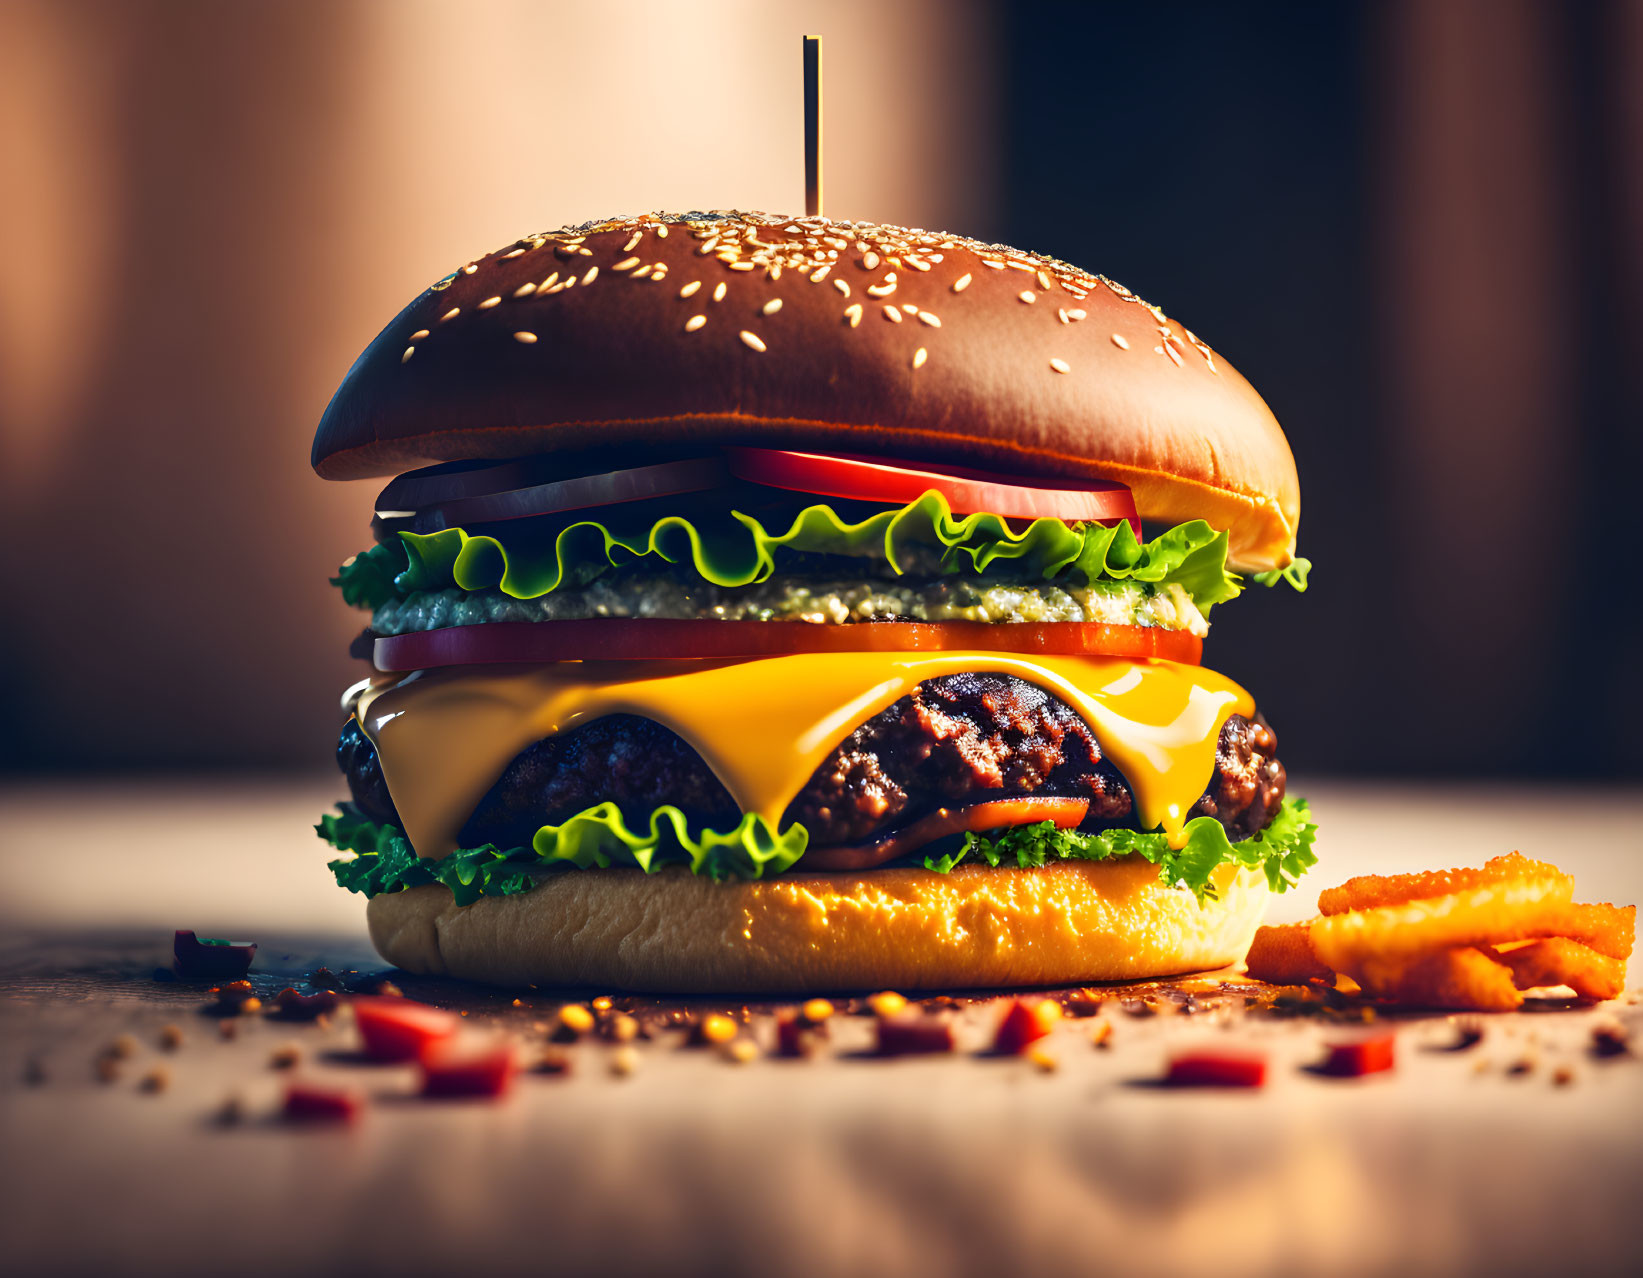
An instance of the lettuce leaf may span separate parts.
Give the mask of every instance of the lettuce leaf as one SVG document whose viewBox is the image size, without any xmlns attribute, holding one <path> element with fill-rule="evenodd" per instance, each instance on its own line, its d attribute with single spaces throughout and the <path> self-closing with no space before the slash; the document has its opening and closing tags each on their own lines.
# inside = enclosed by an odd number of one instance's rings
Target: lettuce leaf
<svg viewBox="0 0 1643 1278">
<path fill-rule="evenodd" d="M 603 803 L 535 832 L 532 846 L 504 850 L 492 845 L 457 850 L 438 860 L 419 857 L 400 828 L 371 821 L 352 804 L 343 803 L 336 814 L 326 814 L 315 828 L 320 837 L 348 855 L 328 863 L 339 885 L 369 897 L 435 882 L 447 885 L 459 905 L 469 904 L 483 895 L 512 895 L 530 890 L 535 881 L 525 868 L 632 866 L 651 873 L 676 862 L 712 879 L 755 879 L 787 869 L 800 857 L 809 838 L 804 827 L 796 824 L 778 834 L 763 817 L 748 813 L 733 830 L 692 832 L 682 811 L 668 804 L 652 812 L 647 829 L 630 830 L 616 804 Z"/>
<path fill-rule="evenodd" d="M 1126 522 L 1110 527 L 1041 517 L 1017 532 L 1005 518 L 986 513 L 956 517 L 942 494 L 931 492 L 904 506 L 884 509 L 853 523 L 825 502 L 800 509 L 786 529 L 768 530 L 757 517 L 737 510 L 645 520 L 617 507 L 603 517 L 562 524 L 526 520 L 503 541 L 456 527 L 431 534 L 400 533 L 399 542 L 376 547 L 352 558 L 333 579 L 350 605 L 374 609 L 392 597 L 453 588 L 470 591 L 495 589 L 517 599 L 534 599 L 567 585 L 581 585 L 605 571 L 650 559 L 691 568 L 703 579 L 726 588 L 766 581 L 775 570 L 778 551 L 886 560 L 897 574 L 934 562 L 945 574 L 1007 568 L 1015 575 L 1046 580 L 1062 577 L 1088 583 L 1102 579 L 1181 585 L 1204 611 L 1241 593 L 1242 577 L 1226 568 L 1228 537 L 1202 521 L 1190 521 L 1142 544 Z"/>
<path fill-rule="evenodd" d="M 926 858 L 925 867 L 944 874 L 975 853 L 995 867 L 1009 860 L 1022 867 L 1041 866 L 1054 859 L 1099 861 L 1134 854 L 1158 866 L 1161 882 L 1193 891 L 1200 903 L 1217 895 L 1209 876 L 1223 862 L 1263 870 L 1272 890 L 1283 893 L 1318 859 L 1312 849 L 1317 827 L 1309 820 L 1306 800 L 1286 798 L 1268 828 L 1248 840 L 1232 843 L 1221 823 L 1206 815 L 1186 823 L 1186 843 L 1176 850 L 1162 833 L 1118 829 L 1095 833 L 1059 829 L 1050 821 L 1004 829 L 991 836 L 969 833 L 955 854 Z"/>
<path fill-rule="evenodd" d="M 604 803 L 537 831 L 531 847 L 504 850 L 491 845 L 456 851 L 438 860 L 419 858 L 400 828 L 372 821 L 348 802 L 322 817 L 315 832 L 346 855 L 328 863 L 339 885 L 369 897 L 431 883 L 444 883 L 460 906 L 486 895 L 512 895 L 529 891 L 536 881 L 527 869 L 635 867 L 651 874 L 671 863 L 714 879 L 756 879 L 781 873 L 800 861 L 809 838 L 798 823 L 778 833 L 762 818 L 749 813 L 734 830 L 692 832 L 679 809 L 666 804 L 651 814 L 647 829 L 631 830 L 616 805 Z M 992 837 L 967 833 L 957 853 L 925 859 L 926 868 L 945 874 L 974 852 L 995 867 L 1010 860 L 1022 867 L 1042 866 L 1053 859 L 1099 860 L 1135 854 L 1159 866 L 1161 881 L 1192 890 L 1201 902 L 1216 896 L 1210 873 L 1224 861 L 1263 870 L 1273 891 L 1286 891 L 1317 859 L 1311 849 L 1316 834 L 1305 800 L 1287 799 L 1267 829 L 1251 839 L 1233 844 L 1219 823 L 1205 816 L 1187 823 L 1188 838 L 1182 849 L 1171 849 L 1163 834 L 1120 830 L 1091 834 L 1059 830 L 1050 822 L 1007 829 Z"/>
</svg>

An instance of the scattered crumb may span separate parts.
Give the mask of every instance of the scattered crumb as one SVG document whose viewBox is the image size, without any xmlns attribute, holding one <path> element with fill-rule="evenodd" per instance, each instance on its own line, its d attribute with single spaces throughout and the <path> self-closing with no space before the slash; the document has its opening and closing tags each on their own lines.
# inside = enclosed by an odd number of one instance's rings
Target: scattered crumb
<svg viewBox="0 0 1643 1278">
<path fill-rule="evenodd" d="M 804 1020 L 814 1024 L 818 1024 L 827 1020 L 834 1014 L 834 1006 L 830 1001 L 822 998 L 813 998 L 804 1003 L 801 1010 L 801 1014 Z"/>
<path fill-rule="evenodd" d="M 171 1078 L 169 1070 L 163 1066 L 157 1066 L 144 1075 L 139 1084 L 140 1091 L 149 1094 L 156 1094 L 167 1090 L 170 1084 Z"/>
<path fill-rule="evenodd" d="M 573 1041 L 582 1034 L 594 1029 L 595 1019 L 591 1011 L 585 1006 L 578 1004 L 568 1004 L 561 1008 L 558 1015 L 559 1027 L 555 1036 Z"/>
<path fill-rule="evenodd" d="M 379 982 L 374 991 L 378 996 L 387 997 L 403 997 L 403 990 L 391 981 L 384 980 Z"/>
<path fill-rule="evenodd" d="M 621 1013 L 617 1013 L 611 1019 L 608 1026 L 609 1037 L 620 1043 L 630 1042 L 639 1035 L 639 1023 L 634 1017 Z"/>
<path fill-rule="evenodd" d="M 640 1062 L 639 1051 L 630 1045 L 622 1045 L 611 1054 L 609 1066 L 612 1074 L 622 1077 L 630 1076 L 638 1069 Z"/>
<path fill-rule="evenodd" d="M 131 1034 L 122 1034 L 107 1044 L 103 1050 L 102 1055 L 115 1059 L 129 1059 L 137 1053 L 139 1046 L 137 1039 Z"/>
<path fill-rule="evenodd" d="M 167 1024 L 160 1029 L 158 1036 L 158 1044 L 162 1051 L 172 1052 L 178 1050 L 184 1043 L 185 1037 L 180 1027 L 174 1024 Z"/>
<path fill-rule="evenodd" d="M 555 1049 L 549 1049 L 542 1056 L 534 1068 L 537 1073 L 556 1076 L 568 1075 L 572 1069 L 572 1058 L 568 1053 Z"/>
<path fill-rule="evenodd" d="M 1059 1068 L 1058 1060 L 1054 1054 L 1041 1045 L 1036 1045 L 1027 1052 L 1027 1058 L 1039 1072 L 1050 1073 L 1054 1072 Z"/>
<path fill-rule="evenodd" d="M 614 1002 L 610 996 L 599 996 L 591 1001 L 591 1007 L 594 1012 L 599 1013 L 611 1011 Z"/>
<path fill-rule="evenodd" d="M 725 1052 L 728 1059 L 737 1064 L 747 1064 L 757 1059 L 760 1053 L 756 1044 L 748 1038 L 738 1038 L 726 1045 Z"/>
<path fill-rule="evenodd" d="M 238 1037 L 239 1027 L 236 1021 L 228 1019 L 219 1020 L 218 1027 L 219 1036 L 224 1040 L 232 1040 Z"/>
<path fill-rule="evenodd" d="M 1629 1034 L 1625 1026 L 1610 1017 L 1594 1025 L 1591 1034 L 1593 1054 L 1600 1057 L 1611 1057 L 1630 1053 Z"/>
<path fill-rule="evenodd" d="M 905 997 L 895 991 L 885 991 L 872 995 L 867 1001 L 867 1005 L 873 1014 L 883 1017 L 892 1017 L 900 1013 L 908 1005 Z"/>
<path fill-rule="evenodd" d="M 1537 1062 L 1534 1056 L 1526 1054 L 1513 1060 L 1508 1066 L 1506 1070 L 1507 1075 L 1513 1077 L 1521 1077 L 1532 1073 L 1537 1066 Z"/>
<path fill-rule="evenodd" d="M 247 1108 L 244 1098 L 237 1094 L 229 1094 L 221 1103 L 213 1114 L 213 1121 L 222 1126 L 234 1126 L 243 1122 L 246 1116 Z"/>
<path fill-rule="evenodd" d="M 1557 1087 L 1566 1087 L 1572 1084 L 1576 1077 L 1574 1070 L 1570 1067 L 1565 1065 L 1557 1068 L 1552 1075 L 1552 1084 Z"/>
<path fill-rule="evenodd" d="M 296 1043 L 287 1043 L 282 1045 L 273 1052 L 269 1059 L 269 1068 L 276 1070 L 287 1070 L 295 1068 L 302 1061 L 302 1050 Z"/>
<path fill-rule="evenodd" d="M 516 1008 L 523 1008 L 525 1005 L 522 999 L 516 997 L 512 1000 L 511 1005 Z"/>
<path fill-rule="evenodd" d="M 115 1056 L 103 1055 L 96 1059 L 94 1067 L 95 1076 L 100 1083 L 111 1084 L 119 1079 L 121 1072 L 120 1061 Z"/>
<path fill-rule="evenodd" d="M 1110 1048 L 1113 1034 L 1112 1022 L 1102 1019 L 1094 1028 L 1091 1034 L 1091 1042 L 1094 1047 L 1104 1050 Z"/>
<path fill-rule="evenodd" d="M 700 1041 L 715 1045 L 722 1045 L 732 1040 L 738 1032 L 737 1025 L 730 1017 L 717 1013 L 711 1013 L 702 1018 L 697 1028 L 697 1032 Z"/>
</svg>

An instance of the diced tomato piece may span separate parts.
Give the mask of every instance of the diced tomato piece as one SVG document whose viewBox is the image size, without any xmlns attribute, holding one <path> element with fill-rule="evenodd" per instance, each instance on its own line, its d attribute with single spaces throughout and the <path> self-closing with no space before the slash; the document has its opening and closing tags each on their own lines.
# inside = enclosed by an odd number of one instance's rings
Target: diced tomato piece
<svg viewBox="0 0 1643 1278">
<path fill-rule="evenodd" d="M 1013 999 L 1000 1021 L 995 1034 L 994 1051 L 1001 1054 L 1016 1055 L 1024 1053 L 1031 1044 L 1049 1035 L 1054 1025 L 1060 1018 L 1060 1007 L 1052 1000 L 1047 999 L 1032 1001 Z"/>
<path fill-rule="evenodd" d="M 1389 1071 L 1395 1068 L 1395 1035 L 1387 1033 L 1345 1043 L 1329 1045 L 1325 1059 L 1318 1068 L 1321 1073 L 1339 1077 L 1359 1077 L 1373 1073 Z"/>
<path fill-rule="evenodd" d="M 1262 1054 L 1206 1050 L 1178 1054 L 1171 1059 L 1165 1079 L 1166 1085 L 1183 1087 L 1261 1088 L 1266 1080 L 1267 1062 Z"/>
<path fill-rule="evenodd" d="M 286 1089 L 282 1109 L 282 1116 L 287 1122 L 302 1123 L 332 1123 L 351 1124 L 363 1114 L 364 1101 L 358 1092 L 348 1089 L 329 1088 L 306 1084 L 293 1084 Z"/>
<path fill-rule="evenodd" d="M 455 1034 L 459 1025 L 458 1018 L 446 1012 L 402 998 L 382 997 L 366 997 L 353 1000 L 352 1004 L 364 1054 L 373 1060 L 386 1063 L 417 1060 L 429 1045 L 449 1038 Z"/>
<path fill-rule="evenodd" d="M 422 1095 L 426 1097 L 501 1097 L 509 1091 L 518 1069 L 518 1054 L 512 1045 L 503 1044 L 480 1050 L 467 1049 L 448 1041 L 429 1044 L 421 1055 Z"/>
<path fill-rule="evenodd" d="M 880 1056 L 914 1055 L 948 1053 L 954 1051 L 956 1046 L 951 1023 L 944 1019 L 913 1015 L 879 1016 L 877 1023 L 877 1051 Z"/>
</svg>

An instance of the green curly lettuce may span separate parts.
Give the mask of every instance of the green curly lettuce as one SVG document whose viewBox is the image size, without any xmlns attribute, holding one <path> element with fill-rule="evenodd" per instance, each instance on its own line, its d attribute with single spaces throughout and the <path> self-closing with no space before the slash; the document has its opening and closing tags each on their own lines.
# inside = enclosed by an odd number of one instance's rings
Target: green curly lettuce
<svg viewBox="0 0 1643 1278">
<path fill-rule="evenodd" d="M 1186 823 L 1184 845 L 1174 849 L 1163 833 L 1116 829 L 1097 833 L 1062 830 L 1049 821 L 1008 828 L 992 835 L 969 833 L 955 853 L 925 859 L 926 868 L 945 874 L 974 853 L 993 867 L 1009 860 L 1024 868 L 1041 866 L 1052 860 L 1104 860 L 1134 854 L 1158 866 L 1160 882 L 1192 891 L 1201 903 L 1217 895 L 1210 875 L 1224 863 L 1263 871 L 1272 890 L 1283 893 L 1318 859 L 1312 849 L 1317 827 L 1309 820 L 1306 800 L 1285 799 L 1272 822 L 1255 837 L 1233 843 L 1218 820 L 1204 815 Z"/>
<path fill-rule="evenodd" d="M 749 813 L 731 832 L 691 831 L 682 812 L 668 804 L 653 812 L 646 829 L 631 830 L 616 805 L 605 802 L 536 832 L 531 846 L 502 850 L 493 845 L 457 850 L 438 860 L 419 857 L 400 828 L 374 821 L 346 802 L 316 825 L 318 835 L 346 855 L 328 863 L 338 885 L 368 897 L 437 882 L 448 887 L 457 905 L 467 905 L 486 895 L 515 895 L 531 890 L 536 881 L 529 869 L 634 867 L 650 873 L 674 863 L 715 880 L 757 879 L 785 872 L 801 859 L 809 836 L 799 823 L 778 833 L 761 817 Z M 1008 861 L 1027 869 L 1058 859 L 1101 860 L 1135 854 L 1159 867 L 1161 881 L 1193 891 L 1200 902 L 1216 897 L 1210 874 L 1224 862 L 1263 870 L 1273 891 L 1286 891 L 1317 859 L 1311 849 L 1316 833 L 1305 800 L 1287 799 L 1267 828 L 1252 839 L 1233 843 L 1216 820 L 1204 816 L 1187 823 L 1185 845 L 1173 850 L 1163 834 L 1120 830 L 1091 834 L 1060 830 L 1049 822 L 1009 828 L 992 836 L 967 834 L 956 853 L 925 859 L 926 869 L 947 873 L 973 853 L 995 867 Z"/>
<path fill-rule="evenodd" d="M 1155 585 L 1180 584 L 1203 612 L 1241 593 L 1243 579 L 1227 567 L 1228 536 L 1200 520 L 1179 525 L 1143 544 L 1126 521 L 1109 527 L 1041 517 L 1017 532 L 1003 517 L 982 513 L 956 518 L 942 494 L 931 491 L 905 506 L 885 509 L 853 523 L 826 503 L 802 508 L 786 529 L 769 530 L 755 517 L 734 509 L 687 518 L 676 514 L 647 521 L 617 507 L 598 520 L 580 520 L 547 532 L 521 527 L 506 546 L 498 538 L 454 528 L 430 534 L 399 533 L 399 542 L 378 546 L 352 558 L 333 579 L 350 605 L 374 609 L 390 599 L 421 591 L 495 589 L 517 599 L 535 599 L 564 586 L 582 585 L 603 572 L 649 559 L 693 568 L 702 579 L 725 588 L 766 581 L 776 568 L 775 555 L 781 551 L 883 559 L 898 573 L 934 554 L 942 572 L 981 572 L 1006 567 L 1017 576 L 1080 581 L 1126 580 Z"/>
<path fill-rule="evenodd" d="M 802 824 L 776 832 L 763 817 L 748 813 L 732 831 L 691 831 L 683 812 L 668 804 L 652 812 L 647 828 L 631 830 L 615 803 L 602 803 L 537 831 L 530 846 L 503 850 L 492 844 L 457 850 L 437 860 L 419 857 L 400 828 L 371 820 L 347 802 L 315 827 L 319 836 L 347 855 L 328 863 L 339 885 L 369 897 L 435 882 L 445 884 L 459 905 L 469 904 L 483 895 L 513 895 L 530 890 L 535 881 L 526 869 L 635 867 L 652 873 L 669 864 L 685 864 L 693 873 L 715 879 L 756 879 L 788 869 L 802 854 L 809 838 Z"/>
</svg>

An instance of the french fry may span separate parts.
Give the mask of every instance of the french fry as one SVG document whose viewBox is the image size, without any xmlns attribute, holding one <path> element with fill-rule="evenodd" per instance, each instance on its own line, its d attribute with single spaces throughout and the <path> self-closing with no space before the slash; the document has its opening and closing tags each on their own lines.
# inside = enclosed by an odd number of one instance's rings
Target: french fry
<svg viewBox="0 0 1643 1278">
<path fill-rule="evenodd" d="M 1456 950 L 1546 936 L 1572 901 L 1573 878 L 1555 871 L 1526 878 L 1504 880 L 1448 895 L 1322 917 L 1310 924 L 1310 936 L 1319 961 L 1368 985 L 1359 974 L 1368 960 L 1389 960 L 1394 968 L 1420 952 Z"/>
<path fill-rule="evenodd" d="M 1635 936 L 1636 906 L 1618 907 L 1612 904 L 1576 904 L 1567 907 L 1550 931 L 1551 935 L 1570 938 L 1611 958 L 1624 961 L 1631 956 Z"/>
<path fill-rule="evenodd" d="M 1318 960 L 1312 945 L 1309 922 L 1262 927 L 1257 930 L 1246 959 L 1247 974 L 1254 979 L 1277 985 L 1302 985 L 1311 980 L 1331 981 L 1333 973 Z"/>
<path fill-rule="evenodd" d="M 1520 990 L 1551 986 L 1567 986 L 1582 1000 L 1601 1001 L 1618 997 L 1625 988 L 1625 961 L 1602 954 L 1593 948 L 1563 937 L 1536 940 L 1500 953 L 1495 958 L 1510 969 L 1514 983 Z"/>
<path fill-rule="evenodd" d="M 1367 996 L 1404 1005 L 1436 1009 L 1486 1011 L 1512 1011 L 1521 1006 L 1524 998 L 1514 982 L 1512 970 L 1473 946 L 1413 955 L 1372 955 L 1363 960 L 1360 979 Z"/>
<path fill-rule="evenodd" d="M 1515 852 L 1491 859 L 1483 866 L 1397 875 L 1367 875 L 1355 877 L 1337 887 L 1323 890 L 1319 898 L 1319 912 L 1324 915 L 1335 915 L 1457 894 L 1512 880 L 1556 876 L 1561 873 L 1555 866 L 1531 860 Z"/>
</svg>

